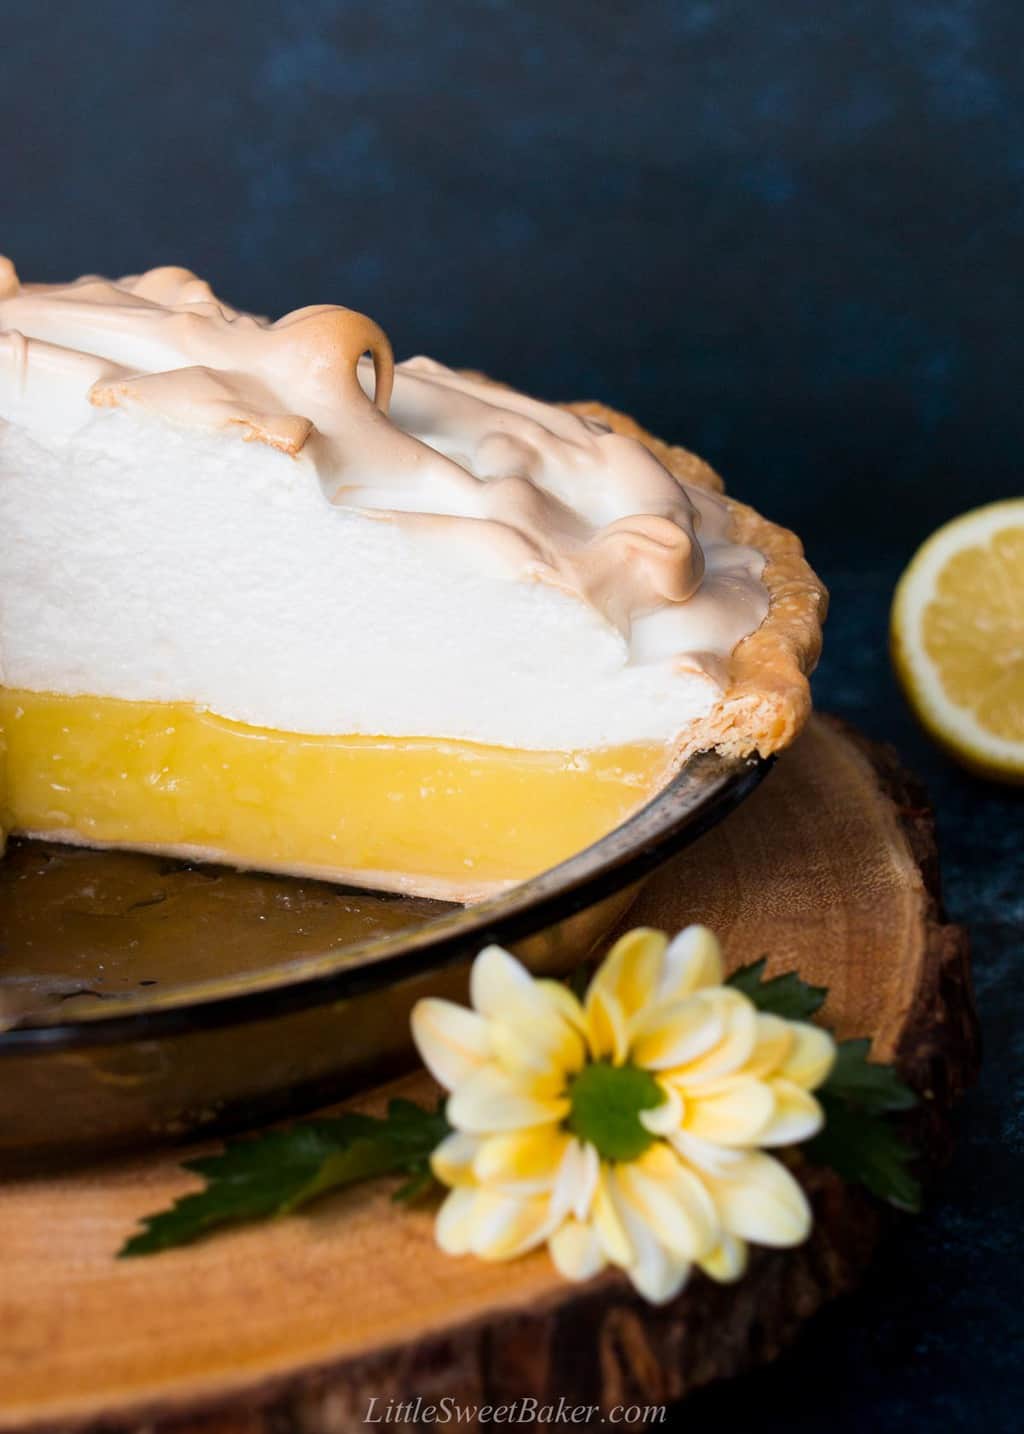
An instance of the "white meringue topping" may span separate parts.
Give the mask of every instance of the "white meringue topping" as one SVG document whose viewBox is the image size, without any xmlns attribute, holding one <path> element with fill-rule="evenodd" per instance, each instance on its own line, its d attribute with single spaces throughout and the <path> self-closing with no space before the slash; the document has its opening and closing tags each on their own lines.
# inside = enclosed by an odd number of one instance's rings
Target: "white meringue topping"
<svg viewBox="0 0 1024 1434">
<path fill-rule="evenodd" d="M 65 513 L 81 499 L 68 466 L 103 475 L 104 502 L 111 501 L 117 464 L 166 473 L 171 453 L 180 470 L 216 472 L 192 500 L 210 506 L 205 523 L 224 522 L 266 568 L 274 505 L 301 505 L 309 544 L 295 531 L 294 563 L 323 562 L 322 583 L 304 574 L 307 602 L 330 600 L 330 544 L 349 568 L 353 530 L 341 515 L 359 520 L 362 547 L 392 566 L 377 582 L 403 588 L 405 569 L 417 568 L 427 599 L 447 571 L 481 604 L 462 621 L 500 627 L 494 584 L 545 588 L 569 648 L 603 626 L 613 631 L 592 643 L 604 686 L 580 693 L 580 702 L 625 703 L 621 712 L 568 723 L 569 740 L 553 742 L 559 721 L 504 722 L 486 701 L 487 719 L 460 721 L 433 710 L 410 730 L 535 746 L 589 745 L 668 734 L 712 701 L 720 663 L 763 619 L 768 607 L 760 554 L 730 541 L 727 506 L 705 490 L 687 488 L 638 440 L 611 432 L 599 423 L 419 357 L 393 367 L 388 340 L 374 322 L 349 310 L 322 305 L 297 311 L 274 323 L 231 309 L 189 270 L 168 267 L 114 281 L 88 276 L 67 285 L 20 284 L 11 264 L 0 257 L 0 427 L 14 430 L 0 458 L 0 591 L 7 614 L 23 607 L 14 591 L 31 573 L 14 552 L 17 518 L 7 519 L 4 494 L 28 503 L 45 469 L 52 484 L 66 484 Z M 240 720 L 312 731 L 386 731 L 379 704 L 347 699 L 341 680 L 301 699 L 270 701 L 260 684 L 233 699 L 200 654 L 175 687 L 166 664 L 136 658 L 107 695 L 195 700 Z M 19 624 L 0 625 L 0 674 L 9 685 L 73 684 L 68 690 L 93 691 L 70 660 L 50 672 L 39 642 L 25 644 Z M 162 497 L 149 516 L 127 512 L 104 511 L 107 526 L 172 521 Z M 98 653 L 85 617 L 65 613 L 69 636 Z M 147 610 L 151 626 L 174 628 L 174 613 L 155 595 Z M 676 708 L 667 696 L 673 675 L 687 678 L 693 701 Z M 372 664 L 355 661 L 352 678 L 373 688 Z M 228 613 L 233 604 L 209 586 L 204 597 Z M 494 630 L 494 643 L 515 648 L 517 633 Z M 230 531 L 218 536 L 232 570 Z M 345 594 L 349 578 L 338 570 L 336 592 Z M 307 622 L 323 621 L 323 611 L 308 608 Z M 285 613 L 282 624 L 292 632 L 300 620 Z M 263 518 L 240 509 L 261 502 Z M 100 664 L 109 684 L 116 663 Z M 435 620 L 449 621 L 439 598 Z M 517 613 L 537 609 L 536 594 Z M 154 585 L 167 579 L 150 564 Z"/>
</svg>

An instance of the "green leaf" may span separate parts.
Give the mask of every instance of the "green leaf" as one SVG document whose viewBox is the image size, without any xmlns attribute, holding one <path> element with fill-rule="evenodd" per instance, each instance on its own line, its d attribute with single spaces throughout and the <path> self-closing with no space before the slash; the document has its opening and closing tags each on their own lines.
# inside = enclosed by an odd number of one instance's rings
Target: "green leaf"
<svg viewBox="0 0 1024 1434">
<path fill-rule="evenodd" d="M 827 1084 L 817 1093 L 825 1112 L 826 1122 L 822 1130 L 803 1148 L 810 1160 L 829 1166 L 844 1180 L 863 1185 L 876 1196 L 902 1209 L 917 1213 L 921 1204 L 921 1188 L 910 1168 L 916 1154 L 891 1121 L 872 1109 L 850 1104 L 841 1096 L 831 1093 Z"/>
<path fill-rule="evenodd" d="M 885 1118 L 889 1113 L 908 1109 L 917 1102 L 913 1091 L 901 1080 L 892 1066 L 869 1062 L 870 1039 L 862 1038 L 839 1043 L 834 1067 L 817 1095 L 825 1111 L 826 1123 L 822 1131 L 804 1148 L 810 1158 L 833 1168 L 844 1180 L 862 1184 L 877 1196 L 903 1209 L 915 1212 L 920 1209 L 920 1184 L 909 1170 L 916 1153 L 892 1122 Z"/>
<path fill-rule="evenodd" d="M 426 1196 L 436 1188 L 437 1182 L 427 1161 L 422 1166 L 411 1173 L 406 1181 L 394 1191 L 392 1198 L 394 1202 L 409 1205 L 413 1204 Z"/>
<path fill-rule="evenodd" d="M 664 1104 L 665 1093 L 651 1073 L 628 1063 L 616 1067 L 607 1061 L 590 1062 L 570 1081 L 567 1092 L 570 1108 L 566 1121 L 567 1128 L 582 1141 L 593 1146 L 599 1156 L 609 1161 L 631 1161 L 637 1159 L 656 1139 L 640 1120 L 642 1112 Z"/>
<path fill-rule="evenodd" d="M 808 1020 L 823 1004 L 827 995 L 827 988 L 812 985 L 804 981 L 793 971 L 765 980 L 766 957 L 735 970 L 728 978 L 727 984 L 745 994 L 759 1010 L 792 1020 Z"/>
<path fill-rule="evenodd" d="M 912 1090 L 901 1080 L 892 1066 L 873 1063 L 868 1060 L 871 1042 L 867 1037 L 840 1043 L 837 1049 L 837 1058 L 824 1087 L 830 1094 L 869 1111 L 878 1112 L 906 1110 L 916 1104 L 916 1098 Z"/>
<path fill-rule="evenodd" d="M 430 1154 L 450 1130 L 440 1107 L 432 1112 L 406 1100 L 392 1100 L 385 1118 L 349 1113 L 333 1119 L 312 1121 L 254 1138 L 229 1143 L 221 1153 L 188 1162 L 186 1168 L 205 1178 L 205 1188 L 180 1198 L 171 1207 L 142 1220 L 143 1229 L 122 1247 L 121 1258 L 150 1254 L 192 1242 L 216 1227 L 284 1215 L 329 1191 L 370 1178 L 395 1173 L 411 1175 L 420 1194 L 427 1188 Z"/>
</svg>

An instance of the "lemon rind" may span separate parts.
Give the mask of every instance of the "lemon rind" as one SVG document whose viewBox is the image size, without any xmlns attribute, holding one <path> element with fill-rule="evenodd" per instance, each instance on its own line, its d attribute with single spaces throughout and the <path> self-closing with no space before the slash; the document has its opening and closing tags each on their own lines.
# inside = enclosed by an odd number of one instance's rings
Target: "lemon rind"
<svg viewBox="0 0 1024 1434">
<path fill-rule="evenodd" d="M 921 724 L 953 757 L 980 774 L 1024 783 L 1024 740 L 1016 743 L 987 731 L 970 710 L 960 706 L 948 696 L 935 666 L 925 650 L 921 635 L 922 615 L 934 592 L 939 573 L 952 556 L 970 546 L 981 545 L 1008 526 L 1024 525 L 1024 497 L 992 503 L 967 512 L 942 526 L 918 549 L 896 587 L 891 613 L 890 638 L 893 663 L 906 695 Z"/>
</svg>

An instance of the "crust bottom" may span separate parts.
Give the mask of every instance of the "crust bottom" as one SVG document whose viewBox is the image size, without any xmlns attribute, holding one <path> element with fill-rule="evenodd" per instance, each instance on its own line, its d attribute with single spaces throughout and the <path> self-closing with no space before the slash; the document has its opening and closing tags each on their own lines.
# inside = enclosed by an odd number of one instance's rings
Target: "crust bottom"
<svg viewBox="0 0 1024 1434">
<path fill-rule="evenodd" d="M 468 905 L 498 894 L 518 884 L 516 880 L 471 882 L 392 871 L 340 866 L 334 867 L 268 860 L 259 863 L 241 864 L 235 856 L 213 847 L 183 843 L 155 843 L 133 842 L 129 845 L 86 838 L 76 831 L 19 831 L 15 834 L 30 841 L 51 842 L 93 850 L 126 850 L 204 865 L 208 864 L 230 867 L 236 870 L 262 872 L 374 891 L 379 891 L 431 899 L 446 903 Z"/>
</svg>

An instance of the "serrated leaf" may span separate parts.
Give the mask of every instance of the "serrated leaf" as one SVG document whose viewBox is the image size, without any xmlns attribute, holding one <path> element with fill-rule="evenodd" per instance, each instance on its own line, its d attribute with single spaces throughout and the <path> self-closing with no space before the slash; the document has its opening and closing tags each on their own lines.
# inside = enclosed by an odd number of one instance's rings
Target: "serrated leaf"
<svg viewBox="0 0 1024 1434">
<path fill-rule="evenodd" d="M 817 1093 L 827 1117 L 823 1129 L 803 1148 L 810 1160 L 829 1166 L 844 1180 L 862 1185 L 878 1197 L 902 1209 L 915 1213 L 919 1211 L 921 1202 L 921 1186 L 910 1168 L 916 1154 L 892 1122 L 876 1111 L 848 1104 L 843 1098 L 830 1093 L 827 1086 Z"/>
<path fill-rule="evenodd" d="M 437 1183 L 429 1164 L 425 1162 L 422 1167 L 412 1172 L 407 1180 L 393 1192 L 392 1198 L 394 1202 L 409 1205 L 413 1204 L 427 1195 L 436 1187 Z"/>
<path fill-rule="evenodd" d="M 728 978 L 727 984 L 747 996 L 759 1010 L 791 1020 L 807 1020 L 819 1010 L 827 997 L 827 988 L 813 985 L 804 981 L 793 971 L 765 980 L 766 957 L 735 970 Z"/>
<path fill-rule="evenodd" d="M 409 1173 L 418 1179 L 427 1174 L 429 1155 L 449 1131 L 441 1110 L 429 1111 L 407 1100 L 392 1100 L 385 1118 L 351 1113 L 332 1119 L 307 1122 L 262 1136 L 232 1142 L 221 1153 L 188 1162 L 186 1168 L 205 1178 L 205 1188 L 182 1197 L 166 1210 L 144 1218 L 142 1231 L 130 1239 L 119 1253 L 124 1258 L 160 1252 L 195 1240 L 216 1227 L 284 1215 L 329 1191 L 370 1178 L 393 1173 Z"/>
<path fill-rule="evenodd" d="M 842 1042 L 838 1045 L 836 1061 L 823 1087 L 829 1094 L 869 1111 L 880 1112 L 905 1110 L 917 1104 L 914 1092 L 902 1081 L 892 1066 L 872 1062 L 868 1059 L 871 1043 L 867 1037 Z"/>
</svg>

